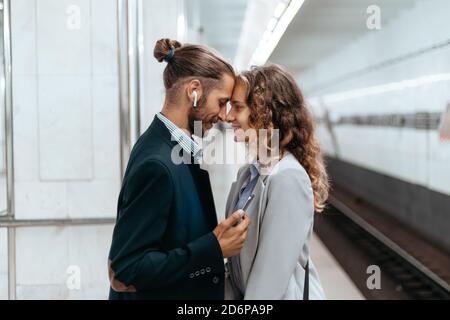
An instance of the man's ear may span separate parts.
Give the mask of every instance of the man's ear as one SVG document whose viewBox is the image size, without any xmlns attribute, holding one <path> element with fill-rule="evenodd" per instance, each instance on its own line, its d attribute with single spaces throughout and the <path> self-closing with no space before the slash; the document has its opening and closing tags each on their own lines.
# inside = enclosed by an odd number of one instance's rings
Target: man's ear
<svg viewBox="0 0 450 320">
<path fill-rule="evenodd" d="M 197 79 L 192 79 L 188 84 L 186 88 L 187 92 L 186 93 L 189 100 L 193 103 L 195 99 L 195 96 L 194 91 L 196 92 L 197 96 L 197 101 L 199 101 L 202 96 L 203 92 L 203 88 L 201 82 Z"/>
</svg>

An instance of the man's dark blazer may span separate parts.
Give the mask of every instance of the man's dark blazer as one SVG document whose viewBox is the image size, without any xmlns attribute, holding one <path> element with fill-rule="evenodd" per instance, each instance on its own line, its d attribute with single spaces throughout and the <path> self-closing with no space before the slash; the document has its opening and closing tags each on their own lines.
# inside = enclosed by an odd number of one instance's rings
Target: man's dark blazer
<svg viewBox="0 0 450 320">
<path fill-rule="evenodd" d="M 198 164 L 177 164 L 172 161 L 172 151 L 182 149 L 176 142 L 171 140 L 171 134 L 162 121 L 155 117 L 149 128 L 138 140 L 133 148 L 124 177 L 118 201 L 117 219 L 113 234 L 109 258 L 115 278 L 127 286 L 133 286 L 137 292 L 117 292 L 110 287 L 109 299 L 224 299 L 224 263 L 220 246 L 212 231 L 218 225 L 208 173 L 200 168 Z"/>
</svg>

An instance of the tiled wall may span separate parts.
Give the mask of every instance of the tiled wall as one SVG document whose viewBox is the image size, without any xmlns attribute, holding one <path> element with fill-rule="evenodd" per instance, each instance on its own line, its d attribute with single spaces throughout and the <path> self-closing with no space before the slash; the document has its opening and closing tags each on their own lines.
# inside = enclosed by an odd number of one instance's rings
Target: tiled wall
<svg viewBox="0 0 450 320">
<path fill-rule="evenodd" d="M 106 299 L 108 292 L 107 257 L 112 231 L 112 226 L 106 226 L 42 227 L 30 229 L 26 228 L 19 228 L 16 235 L 17 257 L 16 261 L 17 267 L 17 299 Z M 71 286 L 73 277 L 79 277 L 79 286 Z"/>
<path fill-rule="evenodd" d="M 8 298 L 8 285 L 7 264 L 7 230 L 3 228 L 0 228 L 0 300 L 4 300 Z"/>
<path fill-rule="evenodd" d="M 117 9 L 115 0 L 13 0 L 11 9 L 13 62 L 14 153 L 16 218 L 21 219 L 115 217 L 120 181 L 119 124 L 117 46 Z M 17 299 L 64 299 L 107 298 L 108 282 L 106 269 L 107 257 L 113 225 L 99 226 L 17 228 L 16 236 Z M 66 282 L 71 279 L 71 265 L 79 270 L 80 288 L 70 288 Z M 1 289 L 3 293 L 5 268 L 0 265 Z M 6 231 L 2 229 L 0 235 L 3 241 Z M 2 241 L 1 255 L 5 252 Z"/>
<path fill-rule="evenodd" d="M 115 0 L 69 0 L 19 0 L 12 3 L 13 85 L 16 217 L 24 219 L 49 218 L 113 217 L 115 209 L 115 201 L 109 201 L 116 197 L 120 181 L 118 92 L 116 26 L 116 11 Z M 72 18 L 80 22 L 78 26 L 67 27 Z"/>
</svg>

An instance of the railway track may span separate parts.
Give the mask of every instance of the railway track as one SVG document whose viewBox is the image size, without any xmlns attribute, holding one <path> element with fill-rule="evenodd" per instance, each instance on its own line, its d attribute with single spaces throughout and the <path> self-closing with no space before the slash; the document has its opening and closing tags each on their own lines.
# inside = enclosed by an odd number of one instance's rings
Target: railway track
<svg viewBox="0 0 450 320">
<path fill-rule="evenodd" d="M 330 199 L 330 206 L 324 214 L 316 216 L 315 230 L 321 239 L 352 279 L 367 299 L 410 299 L 425 300 L 430 299 L 445 300 L 450 299 L 450 289 L 448 272 L 450 272 L 450 257 L 429 244 L 410 230 L 405 230 L 397 223 L 386 217 L 384 213 L 376 212 L 375 208 L 370 208 L 359 199 L 344 198 L 345 192 L 335 192 Z M 372 265 L 379 266 L 381 273 L 381 289 L 370 289 L 367 284 L 368 274 L 367 267 Z M 406 242 L 410 246 L 402 246 Z M 399 235 L 405 235 L 400 240 Z"/>
</svg>

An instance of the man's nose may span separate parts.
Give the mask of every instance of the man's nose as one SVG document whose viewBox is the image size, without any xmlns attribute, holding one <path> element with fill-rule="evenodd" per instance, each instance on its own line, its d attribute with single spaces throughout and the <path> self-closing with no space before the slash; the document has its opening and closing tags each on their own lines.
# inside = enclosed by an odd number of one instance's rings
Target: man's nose
<svg viewBox="0 0 450 320">
<path fill-rule="evenodd" d="M 220 111 L 218 116 L 221 121 L 226 121 L 227 113 L 227 107 L 225 106 L 220 108 Z"/>
</svg>

